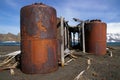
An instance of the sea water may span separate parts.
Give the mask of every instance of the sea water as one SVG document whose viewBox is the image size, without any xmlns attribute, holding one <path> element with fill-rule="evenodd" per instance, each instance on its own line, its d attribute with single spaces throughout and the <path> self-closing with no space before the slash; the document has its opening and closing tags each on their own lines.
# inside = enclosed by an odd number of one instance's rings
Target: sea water
<svg viewBox="0 0 120 80">
<path fill-rule="evenodd" d="M 0 42 L 0 46 L 20 46 L 20 42 Z M 107 46 L 120 46 L 120 42 L 107 42 Z M 76 45 L 78 44 L 78 43 L 77 42 L 74 44 L 73 42 L 72 45 Z"/>
<path fill-rule="evenodd" d="M 0 46 L 20 46 L 20 42 L 0 42 Z"/>
<path fill-rule="evenodd" d="M 120 46 L 120 42 L 107 42 L 107 46 Z"/>
</svg>

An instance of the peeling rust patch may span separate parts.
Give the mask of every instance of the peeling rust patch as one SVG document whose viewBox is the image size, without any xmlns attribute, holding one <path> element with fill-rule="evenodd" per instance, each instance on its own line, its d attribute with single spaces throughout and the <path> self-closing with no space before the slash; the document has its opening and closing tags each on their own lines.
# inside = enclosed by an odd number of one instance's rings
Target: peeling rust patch
<svg viewBox="0 0 120 80">
<path fill-rule="evenodd" d="M 42 31 L 46 32 L 47 30 L 48 29 L 44 26 L 43 26 L 41 22 L 39 21 L 37 24 L 39 30 Z"/>
</svg>

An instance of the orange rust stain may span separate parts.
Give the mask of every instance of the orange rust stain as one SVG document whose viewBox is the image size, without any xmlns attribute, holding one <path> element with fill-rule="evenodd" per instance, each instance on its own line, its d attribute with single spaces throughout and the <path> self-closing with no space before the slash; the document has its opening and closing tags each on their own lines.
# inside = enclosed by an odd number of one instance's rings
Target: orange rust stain
<svg viewBox="0 0 120 80">
<path fill-rule="evenodd" d="M 46 32 L 47 31 L 46 27 L 42 25 L 41 21 L 40 20 L 37 24 L 38 27 L 40 31 L 42 31 Z"/>
<path fill-rule="evenodd" d="M 39 66 L 47 62 L 48 60 L 48 46 L 50 46 L 54 48 L 54 44 L 53 46 L 54 43 L 54 40 L 44 39 L 43 40 L 41 39 L 42 40 L 38 39 L 34 40 L 36 39 L 32 40 L 32 60 L 34 65 Z M 55 53 L 55 50 L 54 51 Z"/>
<path fill-rule="evenodd" d="M 43 40 L 33 40 L 32 43 L 32 54 L 33 52 L 32 59 L 34 64 L 37 65 L 45 63 L 47 60 L 47 54 L 48 56 L 47 49 L 47 45 L 46 47 L 47 42 Z"/>
</svg>

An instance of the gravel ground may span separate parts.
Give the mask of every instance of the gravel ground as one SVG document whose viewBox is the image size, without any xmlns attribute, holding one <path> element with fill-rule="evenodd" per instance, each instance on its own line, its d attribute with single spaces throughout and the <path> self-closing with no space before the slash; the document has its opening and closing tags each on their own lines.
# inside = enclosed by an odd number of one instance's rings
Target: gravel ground
<svg viewBox="0 0 120 80">
<path fill-rule="evenodd" d="M 22 73 L 20 69 L 18 68 L 14 69 L 15 73 L 14 75 L 11 75 L 9 70 L 5 70 L 0 72 L 0 80 L 74 80 L 74 79 L 81 71 L 85 70 L 85 72 L 81 75 L 79 80 L 120 80 L 120 47 L 118 46 L 117 46 L 112 47 L 116 50 L 112 50 L 113 52 L 113 57 L 111 57 L 107 54 L 104 56 L 86 55 L 88 54 L 84 55 L 83 54 L 82 52 L 76 52 L 74 53 L 78 58 L 73 61 L 69 62 L 67 66 L 63 67 L 60 67 L 59 65 L 59 69 L 56 71 L 51 73 L 45 74 L 35 74 L 29 75 L 31 74 L 26 74 Z M 20 49 L 20 47 L 18 46 L 0 46 L 0 54 L 6 54 L 10 52 L 12 52 Z M 87 69 L 88 63 L 87 65 L 88 56 L 91 60 L 91 64 L 89 69 Z"/>
</svg>

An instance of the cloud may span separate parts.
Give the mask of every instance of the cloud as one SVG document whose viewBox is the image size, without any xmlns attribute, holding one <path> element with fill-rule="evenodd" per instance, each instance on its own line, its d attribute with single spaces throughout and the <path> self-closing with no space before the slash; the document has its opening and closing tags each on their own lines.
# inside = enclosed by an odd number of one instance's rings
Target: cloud
<svg viewBox="0 0 120 80">
<path fill-rule="evenodd" d="M 120 23 L 108 23 L 107 26 L 107 33 L 120 33 Z"/>
<path fill-rule="evenodd" d="M 5 0 L 6 3 L 10 6 L 14 8 L 17 8 L 19 4 L 18 5 L 17 1 L 11 0 Z"/>
<path fill-rule="evenodd" d="M 107 26 L 107 32 L 110 33 L 120 33 L 120 19 L 119 15 L 120 15 L 118 7 L 116 7 L 115 3 L 117 2 L 113 1 L 109 1 L 109 4 L 108 1 L 94 0 L 89 1 L 89 0 L 66 0 L 64 1 L 60 4 L 57 6 L 56 7 L 58 15 L 58 16 L 62 16 L 69 21 L 71 22 L 68 24 L 73 25 L 75 25 L 75 23 L 72 19 L 73 17 L 78 18 L 83 20 L 90 19 L 100 19 L 104 22 L 108 23 Z"/>
<path fill-rule="evenodd" d="M 84 0 L 74 0 L 76 1 L 72 0 L 65 0 L 67 1 L 62 1 L 62 3 L 58 5 L 56 5 L 56 9 L 57 9 L 58 16 L 62 16 L 66 18 L 66 19 L 71 21 L 71 20 L 73 17 L 83 19 L 81 20 L 92 19 L 100 18 L 100 19 L 104 16 L 102 15 L 106 15 L 102 12 L 105 11 L 107 11 L 108 7 L 107 5 L 102 3 L 102 1 L 99 1 L 99 2 L 95 0 L 90 1 L 86 0 L 82 1 Z"/>
<path fill-rule="evenodd" d="M 84 0 L 77 0 L 73 1 L 75 0 L 71 0 L 69 1 L 64 5 L 66 6 L 70 8 L 76 9 L 80 10 L 78 9 L 83 10 L 88 10 L 92 11 L 93 10 L 104 10 L 108 9 L 108 6 L 102 3 L 102 1 L 90 0 L 92 1 L 86 0 L 82 1 Z M 66 5 L 66 4 L 67 4 L 68 5 Z"/>
<path fill-rule="evenodd" d="M 119 8 L 116 12 L 116 9 L 113 8 L 117 8 L 115 4 L 114 6 L 112 1 L 109 1 L 109 4 L 108 1 L 98 0 L 90 0 L 92 1 L 86 0 L 65 0 L 65 1 L 63 0 L 62 3 L 58 3 L 60 4 L 55 6 L 57 10 L 58 16 L 62 16 L 66 18 L 68 20 L 72 19 L 74 17 L 79 18 L 84 20 L 89 19 L 100 19 L 106 22 L 111 22 L 115 20 L 115 21 L 119 21 L 119 18 L 117 17 L 120 13 L 118 12 Z"/>
</svg>

